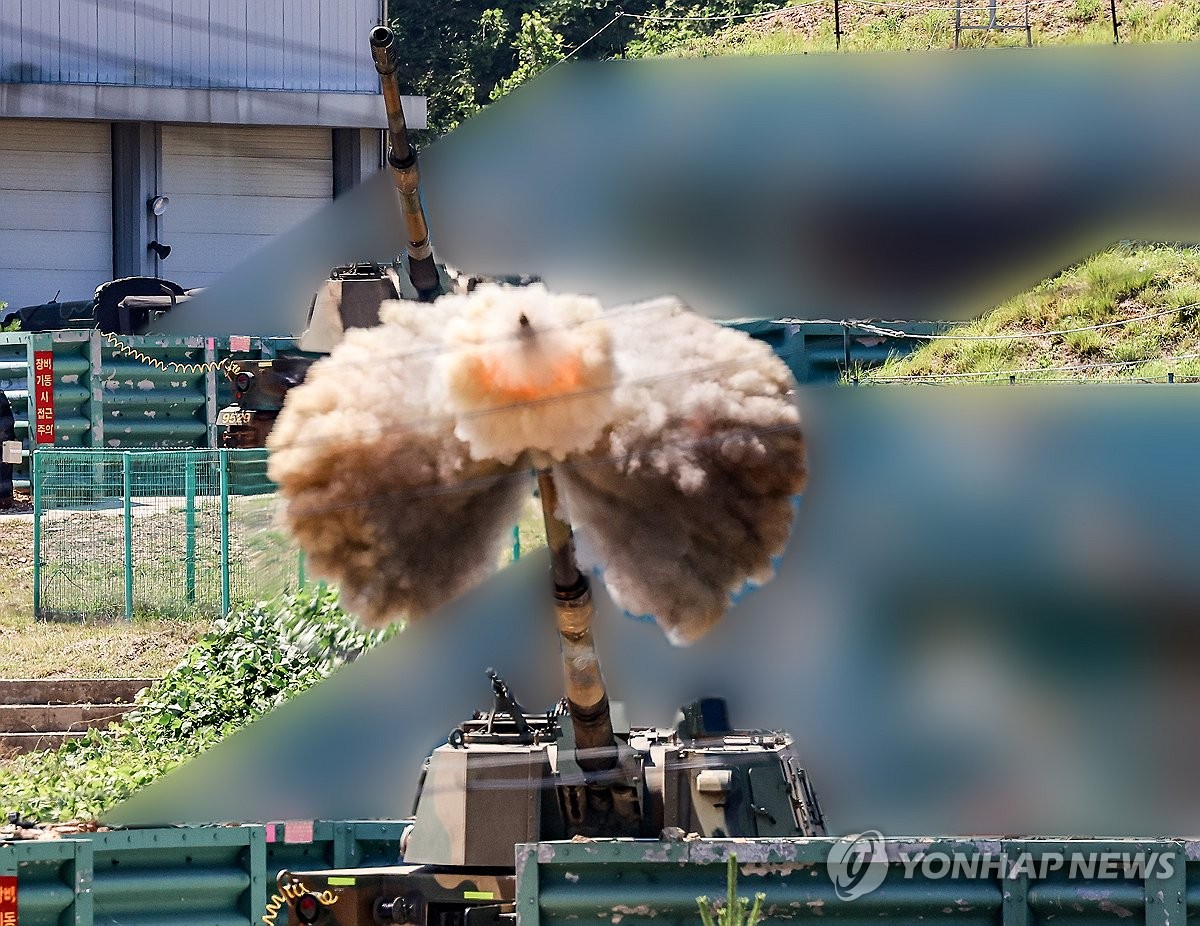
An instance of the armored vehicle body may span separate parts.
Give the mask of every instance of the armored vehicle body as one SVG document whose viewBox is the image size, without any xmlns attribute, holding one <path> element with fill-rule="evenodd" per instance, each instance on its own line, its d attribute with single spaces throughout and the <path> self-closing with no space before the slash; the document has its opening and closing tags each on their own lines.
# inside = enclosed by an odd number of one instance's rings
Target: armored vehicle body
<svg viewBox="0 0 1200 926">
<path fill-rule="evenodd" d="M 402 923 L 418 926 L 473 926 L 512 918 L 515 896 L 514 846 L 546 840 L 612 838 L 679 839 L 705 837 L 796 837 L 825 835 L 825 824 L 817 797 L 786 732 L 731 728 L 723 699 L 703 699 L 685 706 L 673 728 L 622 727 L 619 706 L 612 713 L 614 765 L 588 772 L 589 758 L 578 749 L 567 700 L 541 715 L 524 711 L 493 672 L 494 706 L 456 727 L 426 761 L 411 827 L 402 839 L 403 863 L 393 867 L 279 874 L 279 889 L 299 922 L 349 926 Z"/>
</svg>

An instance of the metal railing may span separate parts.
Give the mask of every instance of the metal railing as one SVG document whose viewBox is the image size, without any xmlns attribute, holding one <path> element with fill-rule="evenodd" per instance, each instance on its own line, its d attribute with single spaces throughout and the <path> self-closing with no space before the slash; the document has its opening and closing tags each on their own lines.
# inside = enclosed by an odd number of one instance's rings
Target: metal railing
<svg viewBox="0 0 1200 926">
<path fill-rule="evenodd" d="M 265 450 L 172 450 L 120 451 L 44 449 L 33 453 L 32 481 L 34 509 L 34 612 L 38 619 L 82 619 L 211 616 L 227 613 L 234 606 L 297 590 L 305 581 L 303 558 L 278 522 L 278 502 L 265 473 Z"/>
</svg>

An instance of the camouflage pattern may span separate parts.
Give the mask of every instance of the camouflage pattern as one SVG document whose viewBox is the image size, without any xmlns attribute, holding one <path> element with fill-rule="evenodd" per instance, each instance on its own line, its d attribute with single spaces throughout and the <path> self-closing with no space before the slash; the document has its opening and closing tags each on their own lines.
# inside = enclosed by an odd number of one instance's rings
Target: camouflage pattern
<svg viewBox="0 0 1200 926">
<path fill-rule="evenodd" d="M 227 375 L 234 392 L 235 402 L 219 411 L 216 423 L 220 430 L 222 447 L 247 449 L 265 447 L 267 437 L 284 403 L 288 389 L 302 382 L 309 366 L 332 351 L 350 328 L 378 326 L 381 303 L 391 299 L 418 300 L 419 294 L 409 277 L 407 261 L 402 258 L 394 264 L 361 263 L 335 267 L 312 300 L 306 329 L 296 349 L 284 350 L 273 360 L 239 362 Z M 437 295 L 470 290 L 484 278 L 465 278 L 453 269 L 437 263 L 439 287 Z M 531 282 L 525 276 L 496 278 L 515 285 Z"/>
<path fill-rule="evenodd" d="M 237 368 L 228 374 L 236 402 L 219 410 L 216 423 L 221 430 L 221 447 L 244 449 L 265 447 L 266 439 L 285 401 L 287 390 L 303 381 L 309 367 L 319 357 L 288 352 L 271 360 L 259 361 L 239 361 Z"/>
<path fill-rule="evenodd" d="M 281 873 L 280 884 L 291 883 L 293 890 L 279 895 L 288 897 L 288 924 L 313 923 L 323 926 L 373 926 L 390 923 L 429 924 L 435 926 L 481 926 L 498 922 L 501 915 L 514 913 L 516 887 L 514 874 L 454 873 L 419 865 L 400 865 L 393 867 L 305 872 L 297 874 Z M 306 894 L 316 898 L 306 905 L 316 916 L 307 920 L 301 915 L 300 900 Z"/>
</svg>

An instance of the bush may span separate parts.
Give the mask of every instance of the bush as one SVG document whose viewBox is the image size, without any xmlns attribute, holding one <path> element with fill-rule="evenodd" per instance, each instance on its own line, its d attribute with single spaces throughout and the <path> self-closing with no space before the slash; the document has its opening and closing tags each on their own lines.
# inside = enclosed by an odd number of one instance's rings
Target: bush
<svg viewBox="0 0 1200 926">
<path fill-rule="evenodd" d="M 364 632 L 338 607 L 336 593 L 322 588 L 309 590 L 232 613 L 214 626 L 167 676 L 140 694 L 131 713 L 107 732 L 93 731 L 53 752 L 20 755 L 0 771 L 0 791 L 5 797 L 5 809 L 42 822 L 94 818 L 148 783 L 331 674 L 336 668 L 391 635 L 392 631 Z"/>
</svg>

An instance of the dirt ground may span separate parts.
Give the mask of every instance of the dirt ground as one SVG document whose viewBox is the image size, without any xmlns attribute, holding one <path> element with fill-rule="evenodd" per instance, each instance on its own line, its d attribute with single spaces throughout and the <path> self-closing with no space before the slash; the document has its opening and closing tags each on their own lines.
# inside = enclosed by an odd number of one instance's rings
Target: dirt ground
<svg viewBox="0 0 1200 926">
<path fill-rule="evenodd" d="M 208 629 L 207 620 L 143 620 L 80 624 L 34 622 L 32 613 L 33 525 L 28 516 L 28 497 L 18 493 L 14 509 L 0 511 L 0 678 L 52 678 L 157 677 L 177 662 L 188 647 Z"/>
</svg>

